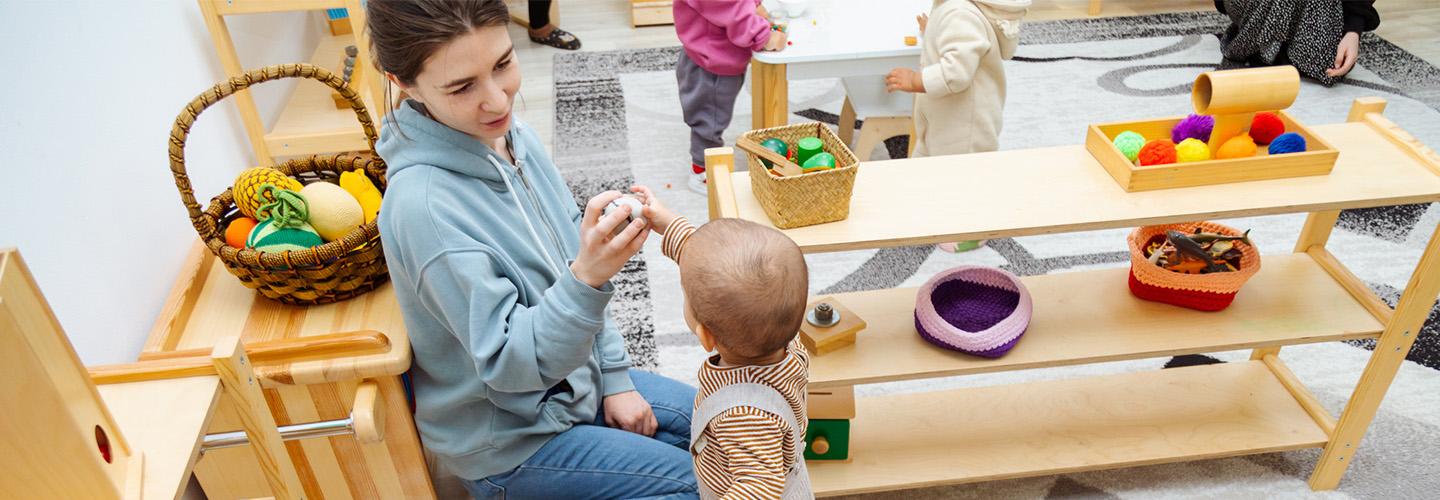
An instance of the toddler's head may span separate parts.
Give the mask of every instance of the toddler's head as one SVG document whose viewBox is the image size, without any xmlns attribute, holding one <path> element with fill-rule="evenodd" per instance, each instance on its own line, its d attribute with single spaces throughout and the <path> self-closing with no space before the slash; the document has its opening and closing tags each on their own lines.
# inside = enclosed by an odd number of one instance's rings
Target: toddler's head
<svg viewBox="0 0 1440 500">
<path fill-rule="evenodd" d="M 718 219 L 703 225 L 690 237 L 680 261 L 681 280 L 686 300 L 686 320 L 706 348 L 717 350 L 724 361 L 734 364 L 759 364 L 772 361 L 797 334 L 805 313 L 808 293 L 808 270 L 798 246 L 777 230 L 739 219 Z"/>
</svg>

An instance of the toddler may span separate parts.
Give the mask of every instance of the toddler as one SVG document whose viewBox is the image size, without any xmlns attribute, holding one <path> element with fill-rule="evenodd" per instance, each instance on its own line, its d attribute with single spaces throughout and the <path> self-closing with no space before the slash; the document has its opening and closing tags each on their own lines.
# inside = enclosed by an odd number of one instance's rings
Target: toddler
<svg viewBox="0 0 1440 500">
<path fill-rule="evenodd" d="M 758 0 L 676 0 L 673 5 L 674 25 L 683 50 L 675 67 L 683 116 L 691 130 L 690 151 L 692 162 L 689 186 L 692 191 L 705 194 L 704 149 L 723 145 L 722 134 L 731 122 L 735 101 L 742 87 L 747 66 L 754 51 L 766 50 L 779 51 L 785 46 L 786 36 L 783 31 L 774 30 Z"/>
</svg>

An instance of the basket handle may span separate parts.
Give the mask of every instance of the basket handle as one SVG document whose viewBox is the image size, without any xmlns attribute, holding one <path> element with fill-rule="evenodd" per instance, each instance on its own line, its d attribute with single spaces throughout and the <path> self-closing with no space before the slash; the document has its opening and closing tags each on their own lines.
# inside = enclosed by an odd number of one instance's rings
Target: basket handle
<svg viewBox="0 0 1440 500">
<path fill-rule="evenodd" d="M 780 173 L 785 176 L 793 176 L 803 174 L 803 169 L 798 165 L 791 161 L 787 158 L 769 149 L 762 146 L 756 141 L 745 135 L 741 135 L 737 140 L 737 146 L 748 153 L 752 154 L 771 161 L 774 166 L 772 168 L 780 170 Z"/>
<path fill-rule="evenodd" d="M 299 63 L 270 66 L 250 71 L 217 84 L 195 98 L 183 108 L 175 120 L 169 139 L 169 163 L 176 185 L 195 229 L 203 234 L 209 228 L 204 227 L 202 206 L 197 202 L 186 168 L 184 150 L 191 127 L 200 113 L 226 97 L 260 83 L 287 78 L 306 78 L 320 81 L 335 90 L 349 102 L 365 134 L 369 148 L 372 153 L 378 136 L 366 106 L 355 91 L 346 86 L 343 80 L 324 68 L 308 64 Z"/>
</svg>

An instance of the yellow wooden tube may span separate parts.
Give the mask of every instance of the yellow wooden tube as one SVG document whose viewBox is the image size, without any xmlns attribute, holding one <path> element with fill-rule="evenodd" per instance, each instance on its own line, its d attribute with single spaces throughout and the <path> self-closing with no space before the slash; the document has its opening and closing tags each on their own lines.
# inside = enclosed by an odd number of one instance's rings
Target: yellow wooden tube
<svg viewBox="0 0 1440 500">
<path fill-rule="evenodd" d="M 1242 133 L 1249 127 L 1255 112 L 1276 110 L 1288 108 L 1299 94 L 1299 72 L 1291 65 L 1269 67 L 1207 72 L 1197 76 L 1192 89 L 1192 103 L 1197 114 L 1212 115 L 1215 121 L 1208 143 L 1213 157 L 1225 141 Z"/>
</svg>

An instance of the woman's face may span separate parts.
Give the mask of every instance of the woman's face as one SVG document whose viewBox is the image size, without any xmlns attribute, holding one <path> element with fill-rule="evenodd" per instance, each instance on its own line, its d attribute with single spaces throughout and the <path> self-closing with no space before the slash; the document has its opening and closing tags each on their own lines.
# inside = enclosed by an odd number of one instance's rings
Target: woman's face
<svg viewBox="0 0 1440 500">
<path fill-rule="evenodd" d="M 433 118 L 441 123 L 490 144 L 507 134 L 510 126 L 513 101 L 522 80 L 511 41 L 505 26 L 491 26 L 476 29 L 441 46 L 425 61 L 412 86 L 400 85 L 411 97 L 424 104 Z"/>
</svg>

